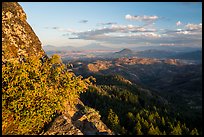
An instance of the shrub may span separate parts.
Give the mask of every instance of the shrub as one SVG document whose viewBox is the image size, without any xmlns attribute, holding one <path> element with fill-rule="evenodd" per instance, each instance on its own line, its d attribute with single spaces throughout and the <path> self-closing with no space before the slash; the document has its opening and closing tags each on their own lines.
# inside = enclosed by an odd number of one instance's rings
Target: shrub
<svg viewBox="0 0 204 137">
<path fill-rule="evenodd" d="M 61 63 L 59 57 L 53 55 L 53 58 L 49 59 L 42 63 L 39 59 L 33 58 L 26 59 L 26 61 L 21 63 L 13 61 L 7 61 L 2 67 L 2 130 L 2 134 L 35 134 L 39 132 L 43 127 L 46 123 L 50 122 L 55 113 L 62 111 L 65 109 L 67 103 L 74 104 L 75 99 L 79 96 L 79 94 L 87 89 L 90 84 L 89 78 L 83 80 L 81 76 L 75 76 L 74 73 L 68 72 L 66 70 L 65 65 Z"/>
</svg>

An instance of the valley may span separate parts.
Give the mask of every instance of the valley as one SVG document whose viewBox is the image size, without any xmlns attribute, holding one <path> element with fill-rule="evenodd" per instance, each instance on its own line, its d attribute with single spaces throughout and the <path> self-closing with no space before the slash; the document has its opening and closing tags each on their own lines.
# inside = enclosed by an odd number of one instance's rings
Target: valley
<svg viewBox="0 0 204 137">
<path fill-rule="evenodd" d="M 140 104 L 141 106 L 141 97 L 142 99 L 146 98 L 145 104 L 142 108 L 154 107 L 150 104 L 152 103 L 159 108 L 165 107 L 163 108 L 169 108 L 170 117 L 174 117 L 173 115 L 183 122 L 192 127 L 198 127 L 199 131 L 201 130 L 202 126 L 201 120 L 202 110 L 202 58 L 192 59 L 189 60 L 189 56 L 186 58 L 179 59 L 171 58 L 152 58 L 132 56 L 133 52 L 134 51 L 127 49 L 120 50 L 122 51 L 112 53 L 112 57 L 108 56 L 101 58 L 87 58 L 72 60 L 66 60 L 66 56 L 62 61 L 66 64 L 71 64 L 70 69 L 72 71 L 77 75 L 82 75 L 83 77 L 87 77 L 92 76 L 96 78 L 96 87 L 94 94 L 99 94 L 95 97 L 100 99 L 105 94 L 112 97 L 112 94 L 117 94 L 114 96 L 119 96 L 120 92 L 128 91 L 130 95 L 136 91 L 130 91 L 134 88 L 145 95 L 138 95 Z M 131 88 L 127 87 L 124 89 L 119 86 L 117 81 L 115 85 L 111 85 L 113 77 L 121 77 L 118 79 L 123 79 L 122 85 L 125 83 L 134 86 Z M 84 101 L 85 104 L 95 108 L 100 111 L 102 116 L 107 116 L 108 110 L 105 112 L 98 107 L 96 102 L 88 101 Z M 82 99 L 89 100 L 93 93 L 89 92 L 84 95 L 84 97 L 82 93 Z M 119 113 L 122 121 L 124 120 L 122 115 Z M 113 112 L 119 112 L 123 110 L 116 110 Z M 147 95 L 153 99 L 148 99 Z M 121 105 L 121 109 L 126 106 Z M 118 92 L 113 93 L 114 89 Z M 139 111 L 130 111 L 135 113 Z M 151 100 L 148 104 L 147 100 Z M 112 89 L 111 92 L 107 89 Z M 148 56 L 147 52 L 145 56 Z M 106 77 L 110 77 L 107 80 Z M 105 123 L 107 120 L 104 120 Z M 122 132 L 122 129 L 119 131 Z M 162 114 L 165 112 L 161 112 Z"/>
</svg>

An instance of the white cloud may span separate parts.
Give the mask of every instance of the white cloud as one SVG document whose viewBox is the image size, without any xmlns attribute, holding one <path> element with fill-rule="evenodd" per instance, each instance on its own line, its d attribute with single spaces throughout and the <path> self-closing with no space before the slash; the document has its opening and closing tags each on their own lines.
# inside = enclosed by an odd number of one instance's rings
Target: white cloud
<svg viewBox="0 0 204 137">
<path fill-rule="evenodd" d="M 178 26 L 182 25 L 181 21 L 177 21 L 176 24 Z"/>
<path fill-rule="evenodd" d="M 189 30 L 198 30 L 202 31 L 202 23 L 198 24 L 192 24 L 188 23 L 185 27 Z"/>
<path fill-rule="evenodd" d="M 175 33 L 180 34 L 186 34 L 184 35 L 188 34 L 192 34 L 188 31 L 184 30 L 179 30 L 179 31 Z"/>
<path fill-rule="evenodd" d="M 129 44 L 141 44 L 148 43 L 154 45 L 161 45 L 172 46 L 179 45 L 194 46 L 198 46 L 202 45 L 202 23 L 198 24 L 188 24 L 181 28 L 175 29 L 177 30 L 156 29 L 152 28 L 149 26 L 138 26 L 130 24 L 126 25 L 116 24 L 111 24 L 107 26 L 103 26 L 99 28 L 94 29 L 90 29 L 86 31 L 77 31 L 69 29 L 66 30 L 66 32 L 71 35 L 63 35 L 70 39 L 87 40 L 92 40 L 100 42 L 104 42 L 110 44 L 122 44 L 120 43 Z M 127 18 L 129 18 L 128 15 Z"/>
<path fill-rule="evenodd" d="M 197 36 L 198 38 L 202 36 L 202 23 L 198 24 L 192 24 L 188 23 L 183 29 L 178 29 L 175 31 L 169 32 L 174 35 L 174 33 L 182 35 L 186 35 Z"/>
<path fill-rule="evenodd" d="M 148 29 L 143 27 L 137 26 L 135 26 L 130 24 L 128 25 L 112 25 L 111 28 L 112 29 L 123 32 L 154 32 L 157 30 L 155 29 Z"/>
<path fill-rule="evenodd" d="M 128 14 L 125 16 L 125 19 L 130 20 L 132 19 L 132 16 Z"/>
<path fill-rule="evenodd" d="M 163 46 L 175 46 L 175 43 L 161 43 L 158 45 Z"/>
<path fill-rule="evenodd" d="M 193 24 L 187 23 L 189 24 L 185 25 L 183 29 L 171 30 L 166 30 L 164 33 L 168 34 L 168 36 L 174 36 L 176 35 L 177 37 L 181 35 L 189 35 L 189 37 L 201 38 L 202 36 L 202 23 L 198 24 Z"/>
<path fill-rule="evenodd" d="M 71 33 L 71 34 L 67 35 L 65 34 L 62 36 L 75 36 L 68 39 L 89 39 L 98 38 L 102 36 L 120 36 L 120 37 L 129 35 L 130 34 L 142 33 L 143 37 L 156 37 L 155 33 L 151 33 L 154 32 L 156 32 L 156 29 L 149 29 L 142 27 L 136 26 L 129 24 L 131 25 L 118 25 L 114 24 L 108 27 L 105 27 L 89 30 L 81 32 L 77 31 L 69 30 L 66 31 L 69 33 Z M 71 32 L 73 32 L 72 34 Z"/>
<path fill-rule="evenodd" d="M 142 37 L 145 38 L 143 37 L 148 38 L 160 38 L 161 36 L 161 35 L 156 33 L 150 32 L 146 33 L 135 33 L 128 35 L 131 37 Z"/>
<path fill-rule="evenodd" d="M 142 21 L 147 22 L 151 21 L 155 21 L 160 17 L 153 15 L 155 16 L 145 16 L 147 15 L 139 16 L 134 16 L 127 14 L 125 17 L 125 19 L 129 20 Z"/>
</svg>

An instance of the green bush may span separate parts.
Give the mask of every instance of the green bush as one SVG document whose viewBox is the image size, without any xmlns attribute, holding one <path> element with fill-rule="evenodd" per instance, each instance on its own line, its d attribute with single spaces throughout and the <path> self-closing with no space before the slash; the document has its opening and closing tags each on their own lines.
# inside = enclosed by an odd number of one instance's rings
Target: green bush
<svg viewBox="0 0 204 137">
<path fill-rule="evenodd" d="M 87 89 L 90 84 L 89 78 L 83 80 L 81 76 L 75 76 L 74 73 L 66 71 L 67 70 L 64 64 L 61 63 L 59 56 L 54 55 L 51 59 L 47 59 L 43 64 L 39 59 L 34 59 L 29 58 L 24 62 L 7 61 L 2 67 L 2 134 L 36 134 L 43 128 L 46 123 L 50 122 L 55 113 L 62 111 L 66 108 L 66 104 L 74 104 L 75 99 L 78 98 L 79 94 Z"/>
</svg>

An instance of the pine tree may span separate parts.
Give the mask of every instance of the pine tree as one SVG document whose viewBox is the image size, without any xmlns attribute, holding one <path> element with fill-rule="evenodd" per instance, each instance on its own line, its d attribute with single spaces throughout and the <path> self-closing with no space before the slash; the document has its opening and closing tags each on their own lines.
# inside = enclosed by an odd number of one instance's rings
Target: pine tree
<svg viewBox="0 0 204 137">
<path fill-rule="evenodd" d="M 117 133 L 119 133 L 119 130 L 120 126 L 119 128 L 120 123 L 119 125 L 119 119 L 116 113 L 111 109 L 108 111 L 108 124 L 109 124 L 111 129 L 112 129 Z"/>
<path fill-rule="evenodd" d="M 165 126 L 165 121 L 163 116 L 162 119 L 162 125 Z"/>
<path fill-rule="evenodd" d="M 182 131 L 180 126 L 180 122 L 177 122 L 177 126 L 173 128 L 173 131 L 169 134 L 176 135 L 182 135 Z"/>
<path fill-rule="evenodd" d="M 152 124 L 151 122 L 149 130 L 147 134 L 150 135 L 156 135 L 156 133 L 153 125 Z"/>
<path fill-rule="evenodd" d="M 137 113 L 136 118 L 137 121 L 140 121 L 141 119 L 140 115 L 141 114 Z"/>
<path fill-rule="evenodd" d="M 137 121 L 136 126 L 134 128 L 134 133 L 138 135 L 142 135 L 143 134 L 141 130 L 142 128 L 141 123 L 140 125 L 140 121 Z"/>
<path fill-rule="evenodd" d="M 136 129 L 137 135 L 143 135 L 143 131 L 142 133 L 141 129 L 137 129 L 137 131 Z"/>
<path fill-rule="evenodd" d="M 150 114 L 148 118 L 150 122 L 153 122 L 154 116 L 153 114 Z"/>
<path fill-rule="evenodd" d="M 127 123 L 128 129 L 130 129 L 134 126 L 135 120 L 135 119 L 134 115 L 130 112 L 128 112 L 127 116 L 128 120 L 127 118 Z"/>
<path fill-rule="evenodd" d="M 190 133 L 190 135 L 199 135 L 199 134 L 196 128 L 194 128 Z"/>
</svg>

